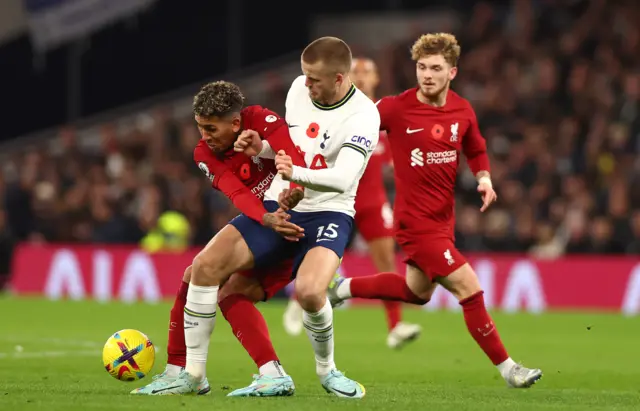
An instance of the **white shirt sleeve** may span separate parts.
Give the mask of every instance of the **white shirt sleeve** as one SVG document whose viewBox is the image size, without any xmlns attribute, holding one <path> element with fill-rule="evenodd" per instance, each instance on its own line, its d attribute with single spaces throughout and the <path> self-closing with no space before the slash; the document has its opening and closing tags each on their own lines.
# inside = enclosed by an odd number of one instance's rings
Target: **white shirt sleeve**
<svg viewBox="0 0 640 411">
<path fill-rule="evenodd" d="M 267 140 L 262 140 L 262 149 L 258 155 L 258 156 L 262 158 L 273 159 L 275 158 L 276 154 L 275 152 Z"/>
<path fill-rule="evenodd" d="M 337 157 L 334 167 L 330 168 L 314 170 L 297 166 L 293 166 L 292 181 L 301 185 L 320 192 L 332 192 L 343 193 L 351 187 L 365 164 L 365 157 L 360 153 L 348 148 L 342 148 Z"/>
<path fill-rule="evenodd" d="M 292 181 L 301 185 L 320 192 L 332 192 L 345 193 L 360 178 L 361 174 L 378 142 L 380 120 L 376 110 L 374 117 L 365 113 L 358 113 L 348 118 L 340 129 L 338 138 L 342 141 L 340 149 L 333 167 L 322 169 L 309 169 L 296 166 L 293 167 Z"/>
</svg>

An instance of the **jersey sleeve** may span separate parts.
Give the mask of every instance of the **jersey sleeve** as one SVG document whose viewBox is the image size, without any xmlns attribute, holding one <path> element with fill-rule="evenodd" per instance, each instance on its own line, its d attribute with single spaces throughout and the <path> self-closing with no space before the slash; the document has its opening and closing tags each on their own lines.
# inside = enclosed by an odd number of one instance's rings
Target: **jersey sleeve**
<svg viewBox="0 0 640 411">
<path fill-rule="evenodd" d="M 250 218 L 262 224 L 262 218 L 266 211 L 261 201 L 253 194 L 249 188 L 242 183 L 224 163 L 214 158 L 205 156 L 200 147 L 196 147 L 194 154 L 194 160 L 198 167 L 211 182 L 212 187 L 220 191 L 231 200 L 235 207 Z"/>
<path fill-rule="evenodd" d="M 390 131 L 389 129 L 393 103 L 395 99 L 391 96 L 388 96 L 381 99 L 376 102 L 376 106 L 378 110 L 380 117 L 380 130 Z"/>
<path fill-rule="evenodd" d="M 486 146 L 486 142 L 480 131 L 476 115 L 473 109 L 470 106 L 469 110 L 470 114 L 470 125 L 462 140 L 462 150 L 467 160 L 469 167 L 475 176 L 479 171 L 490 171 L 490 164 Z"/>
<path fill-rule="evenodd" d="M 259 106 L 251 106 L 244 110 L 246 110 L 243 116 L 243 120 L 245 123 L 245 128 L 251 129 L 257 131 L 265 140 L 276 130 L 285 125 L 286 127 L 286 121 L 279 115 L 275 112 L 266 108 Z"/>
<path fill-rule="evenodd" d="M 276 113 L 266 108 L 258 106 L 253 106 L 252 111 L 248 113 L 250 117 L 247 126 L 252 129 L 258 132 L 264 140 L 268 143 L 263 145 L 262 156 L 265 151 L 272 151 L 274 156 L 266 155 L 272 159 L 279 150 L 284 150 L 292 159 L 293 164 L 302 167 L 307 167 L 303 156 L 296 148 L 291 139 L 286 121 Z M 301 187 L 294 183 L 290 188 Z"/>
<path fill-rule="evenodd" d="M 343 193 L 349 189 L 359 177 L 362 170 L 366 165 L 378 141 L 380 120 L 378 115 L 375 111 L 372 113 L 358 113 L 349 117 L 341 126 L 337 138 L 341 145 L 333 167 L 313 170 L 294 166 L 292 180 L 304 186 L 318 191 Z"/>
</svg>

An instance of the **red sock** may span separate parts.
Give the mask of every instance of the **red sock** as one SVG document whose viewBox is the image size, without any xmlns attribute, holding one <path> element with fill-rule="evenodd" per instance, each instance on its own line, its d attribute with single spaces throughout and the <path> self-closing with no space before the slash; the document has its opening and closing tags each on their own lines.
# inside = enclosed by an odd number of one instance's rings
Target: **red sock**
<svg viewBox="0 0 640 411">
<path fill-rule="evenodd" d="M 271 361 L 279 361 L 274 348 L 270 339 L 268 328 L 263 316 L 255 306 L 253 302 L 245 296 L 240 294 L 231 294 L 218 303 L 221 312 L 230 325 L 235 336 L 245 349 L 254 361 L 258 368 Z"/>
<path fill-rule="evenodd" d="M 186 304 L 187 295 L 189 283 L 182 281 L 170 313 L 170 317 L 167 352 L 168 354 L 168 364 L 182 367 L 186 367 L 186 348 L 184 332 L 184 308 Z"/>
<path fill-rule="evenodd" d="M 375 275 L 351 278 L 350 289 L 352 297 L 370 299 L 378 299 L 390 301 L 400 301 L 408 303 L 422 305 L 427 303 L 428 301 L 423 300 L 417 296 L 408 288 L 404 277 L 395 273 L 380 273 Z"/>
<path fill-rule="evenodd" d="M 465 322 L 469 331 L 472 336 L 494 365 L 498 365 L 508 359 L 508 354 L 501 340 L 497 330 L 491 318 L 486 309 L 483 297 L 483 290 L 459 302 L 464 310 L 463 311 Z"/>
<path fill-rule="evenodd" d="M 383 301 L 383 303 L 387 319 L 388 327 L 389 331 L 392 331 L 395 327 L 401 320 L 401 303 L 396 301 Z"/>
</svg>

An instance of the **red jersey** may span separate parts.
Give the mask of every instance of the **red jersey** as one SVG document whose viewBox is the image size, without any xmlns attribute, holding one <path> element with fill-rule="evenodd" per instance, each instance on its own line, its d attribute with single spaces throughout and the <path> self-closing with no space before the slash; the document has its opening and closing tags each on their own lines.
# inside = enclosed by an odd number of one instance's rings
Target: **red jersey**
<svg viewBox="0 0 640 411">
<path fill-rule="evenodd" d="M 262 205 L 262 198 L 277 173 L 273 160 L 256 157 L 249 157 L 243 153 L 234 152 L 233 148 L 224 153 L 216 154 L 208 147 L 204 141 L 200 139 L 194 151 L 194 161 L 200 169 L 211 182 L 212 187 L 224 193 L 242 213 L 259 222 L 262 222 L 262 216 L 267 212 Z M 249 106 L 241 110 L 242 128 L 257 131 L 263 138 L 268 140 L 275 150 L 284 149 L 298 163 L 302 161 L 289 137 L 287 123 L 275 113 L 260 106 Z"/>
<path fill-rule="evenodd" d="M 365 171 L 360 180 L 356 196 L 356 201 L 355 206 L 356 210 L 370 208 L 378 208 L 388 201 L 383 179 L 383 167 L 391 162 L 391 156 L 388 142 L 386 136 L 386 132 L 381 132 L 378 143 L 370 158 Z"/>
<path fill-rule="evenodd" d="M 417 89 L 413 88 L 399 95 L 383 98 L 377 104 L 381 119 L 381 128 L 387 131 L 394 164 L 396 191 L 394 210 L 395 227 L 398 232 L 409 234 L 438 233 L 453 238 L 454 226 L 454 192 L 460 152 L 464 153 L 470 168 L 474 174 L 483 170 L 489 171 L 489 162 L 486 150 L 486 143 L 479 130 L 475 113 L 469 102 L 452 91 L 448 92 L 446 104 L 442 107 L 436 107 L 420 102 L 417 97 Z"/>
</svg>

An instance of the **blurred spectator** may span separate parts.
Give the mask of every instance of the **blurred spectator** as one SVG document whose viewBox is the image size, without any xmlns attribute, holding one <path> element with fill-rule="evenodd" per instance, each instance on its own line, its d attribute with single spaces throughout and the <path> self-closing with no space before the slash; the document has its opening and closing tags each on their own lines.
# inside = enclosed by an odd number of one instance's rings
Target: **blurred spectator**
<svg viewBox="0 0 640 411">
<path fill-rule="evenodd" d="M 11 257 L 13 250 L 13 241 L 10 235 L 7 224 L 6 213 L 0 207 L 0 290 L 2 290 L 10 272 L 11 264 Z"/>
</svg>

